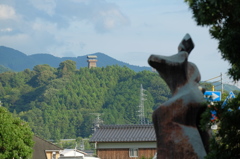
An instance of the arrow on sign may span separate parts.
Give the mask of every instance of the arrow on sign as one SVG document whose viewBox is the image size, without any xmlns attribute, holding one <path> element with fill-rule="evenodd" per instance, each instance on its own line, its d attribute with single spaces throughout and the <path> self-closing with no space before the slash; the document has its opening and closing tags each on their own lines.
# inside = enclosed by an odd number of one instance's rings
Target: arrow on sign
<svg viewBox="0 0 240 159">
<path fill-rule="evenodd" d="M 213 100 L 214 100 L 220 97 L 221 96 L 216 95 L 218 94 L 212 93 L 212 95 L 211 95 Z"/>
<path fill-rule="evenodd" d="M 209 101 L 220 101 L 221 99 L 221 92 L 219 91 L 206 91 L 204 94 L 204 98 Z"/>
</svg>

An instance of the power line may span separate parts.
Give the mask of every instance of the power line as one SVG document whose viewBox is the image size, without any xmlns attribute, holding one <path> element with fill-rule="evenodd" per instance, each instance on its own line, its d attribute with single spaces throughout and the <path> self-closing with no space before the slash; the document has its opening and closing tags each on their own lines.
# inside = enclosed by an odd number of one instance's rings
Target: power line
<svg viewBox="0 0 240 159">
<path fill-rule="evenodd" d="M 211 82 L 212 84 L 218 82 L 220 82 L 220 84 L 216 85 L 213 86 L 213 90 L 214 92 L 214 87 L 219 86 L 217 85 L 221 85 L 221 91 L 223 94 L 223 77 L 221 72 L 220 75 L 212 78 L 204 81 L 205 82 L 218 78 L 220 78 L 220 80 Z"/>
</svg>

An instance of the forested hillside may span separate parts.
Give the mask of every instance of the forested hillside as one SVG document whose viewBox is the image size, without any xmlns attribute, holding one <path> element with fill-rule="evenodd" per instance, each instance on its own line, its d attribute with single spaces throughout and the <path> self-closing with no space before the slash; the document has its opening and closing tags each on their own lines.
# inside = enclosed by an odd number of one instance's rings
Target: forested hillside
<svg viewBox="0 0 240 159">
<path fill-rule="evenodd" d="M 27 121 L 31 127 L 34 133 L 46 139 L 58 140 L 64 138 L 88 137 L 92 132 L 92 128 L 95 117 L 92 113 L 102 113 L 101 118 L 105 124 L 139 124 L 139 119 L 138 114 L 140 99 L 140 84 L 145 89 L 144 94 L 146 94 L 144 105 L 145 107 L 145 116 L 151 123 L 151 114 L 156 107 L 168 99 L 170 95 L 169 89 L 163 81 L 157 74 L 150 71 L 146 71 L 136 72 L 126 67 L 122 67 L 117 65 L 104 67 L 100 67 L 88 69 L 86 66 L 77 70 L 75 61 L 67 60 L 60 63 L 58 68 L 51 67 L 48 65 L 36 65 L 33 70 L 27 69 L 21 72 L 6 72 L 0 74 L 0 98 L 2 105 L 7 108 L 16 115 Z"/>
</svg>

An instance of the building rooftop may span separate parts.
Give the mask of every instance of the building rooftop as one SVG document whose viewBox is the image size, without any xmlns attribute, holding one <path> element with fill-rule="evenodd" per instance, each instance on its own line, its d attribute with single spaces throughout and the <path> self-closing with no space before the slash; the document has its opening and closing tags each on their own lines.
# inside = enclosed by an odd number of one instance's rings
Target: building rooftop
<svg viewBox="0 0 240 159">
<path fill-rule="evenodd" d="M 147 125 L 103 125 L 98 128 L 97 129 L 90 140 L 90 142 L 134 142 L 151 141 L 156 141 L 155 131 L 153 125 L 145 124 Z"/>
<path fill-rule="evenodd" d="M 61 151 L 60 155 L 61 153 L 61 156 L 84 156 L 88 154 L 84 152 L 76 149 L 63 149 L 65 150 Z"/>
<path fill-rule="evenodd" d="M 33 150 L 34 148 L 33 157 L 31 158 L 35 159 L 39 159 L 39 158 L 43 159 L 47 159 L 45 151 L 48 150 L 58 151 L 63 150 L 63 149 L 57 146 L 52 143 L 45 140 L 35 135 L 34 134 L 33 139 L 35 143 L 34 146 Z"/>
</svg>

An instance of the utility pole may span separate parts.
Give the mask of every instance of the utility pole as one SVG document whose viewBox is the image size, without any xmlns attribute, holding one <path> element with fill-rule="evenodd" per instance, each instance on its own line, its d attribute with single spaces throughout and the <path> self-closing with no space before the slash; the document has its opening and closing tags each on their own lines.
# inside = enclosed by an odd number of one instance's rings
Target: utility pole
<svg viewBox="0 0 240 159">
<path fill-rule="evenodd" d="M 221 91 L 223 95 L 223 77 L 221 72 L 220 77 L 221 75 Z"/>
<path fill-rule="evenodd" d="M 217 81 L 211 82 L 212 84 L 218 82 L 220 82 L 221 83 L 221 93 L 223 93 L 223 81 L 222 72 L 220 75 L 213 78 L 209 79 L 203 82 L 206 82 L 217 78 L 221 78 L 221 79 Z M 212 90 L 213 92 L 215 87 L 217 87 L 213 85 Z M 219 86 L 220 84 L 216 85 Z"/>
<path fill-rule="evenodd" d="M 139 114 L 138 117 L 139 115 L 140 124 L 144 124 L 147 122 L 145 122 L 144 107 L 144 100 L 147 100 L 143 97 L 147 96 L 144 94 L 144 90 L 141 83 L 140 92 L 140 103 L 138 107 L 139 107 L 139 111 L 138 109 Z"/>
</svg>

